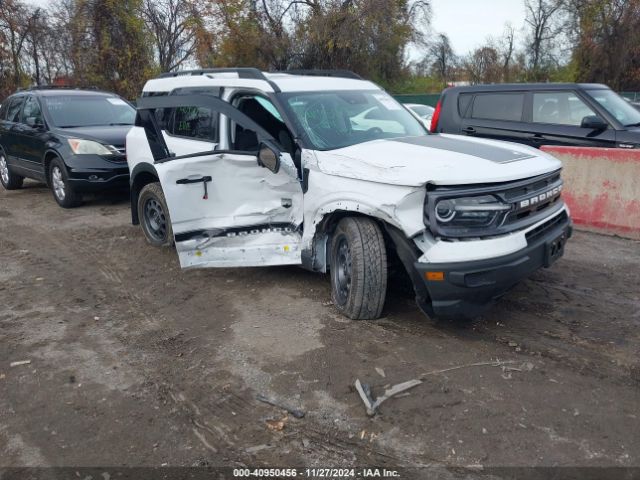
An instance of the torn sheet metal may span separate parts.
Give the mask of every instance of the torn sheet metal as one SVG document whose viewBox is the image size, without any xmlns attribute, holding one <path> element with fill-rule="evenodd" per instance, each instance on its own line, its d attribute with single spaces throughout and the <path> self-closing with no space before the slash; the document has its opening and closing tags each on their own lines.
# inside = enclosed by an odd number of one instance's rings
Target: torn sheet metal
<svg viewBox="0 0 640 480">
<path fill-rule="evenodd" d="M 303 217 L 302 189 L 298 180 L 285 168 L 276 174 L 257 165 L 256 157 L 248 154 L 221 153 L 201 157 L 177 160 L 156 164 L 168 206 L 176 241 L 176 246 L 182 267 L 259 266 L 300 263 L 300 228 Z M 203 183 L 196 180 L 205 178 L 209 179 L 206 196 Z M 283 165 L 291 160 L 284 158 Z"/>
<path fill-rule="evenodd" d="M 272 229 L 267 227 L 263 229 L 254 229 L 241 233 L 231 233 L 210 238 L 197 237 L 177 243 L 176 246 L 182 268 L 211 267 L 249 267 L 283 265 L 297 265 L 301 263 L 301 255 L 300 246 L 301 236 L 299 232 Z"/>
<path fill-rule="evenodd" d="M 425 229 L 422 212 L 426 193 L 424 187 L 410 187 L 373 182 L 353 178 L 330 175 L 313 166 L 309 169 L 308 190 L 304 197 L 304 210 L 305 224 L 302 249 L 312 249 L 313 242 L 323 218 L 337 211 L 366 215 L 382 220 L 402 230 L 409 239 Z"/>
</svg>

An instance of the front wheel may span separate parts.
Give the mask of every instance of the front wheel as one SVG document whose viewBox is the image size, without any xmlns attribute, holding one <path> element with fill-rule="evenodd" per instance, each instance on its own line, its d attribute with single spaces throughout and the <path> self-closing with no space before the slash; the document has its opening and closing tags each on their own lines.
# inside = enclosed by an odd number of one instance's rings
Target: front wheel
<svg viewBox="0 0 640 480">
<path fill-rule="evenodd" d="M 340 220 L 331 240 L 330 262 L 332 297 L 333 302 L 340 312 L 349 318 L 359 320 L 376 319 L 380 317 L 385 302 L 387 286 L 387 260 L 384 239 L 378 224 L 371 219 L 362 217 L 350 217 Z"/>
<path fill-rule="evenodd" d="M 8 166 L 6 158 L 4 152 L 0 151 L 0 182 L 6 190 L 13 190 L 18 189 L 22 187 L 24 178 L 15 174 L 11 172 Z"/>
<path fill-rule="evenodd" d="M 60 158 L 53 158 L 49 167 L 49 184 L 52 190 L 54 198 L 59 205 L 64 208 L 74 208 L 78 206 L 82 203 L 82 198 L 81 194 L 77 193 L 70 184 L 66 167 Z"/>
<path fill-rule="evenodd" d="M 170 217 L 163 191 L 159 183 L 151 183 L 144 186 L 140 192 L 137 205 L 138 215 L 146 240 L 153 246 L 160 247 L 171 246 L 173 243 L 173 236 Z"/>
</svg>

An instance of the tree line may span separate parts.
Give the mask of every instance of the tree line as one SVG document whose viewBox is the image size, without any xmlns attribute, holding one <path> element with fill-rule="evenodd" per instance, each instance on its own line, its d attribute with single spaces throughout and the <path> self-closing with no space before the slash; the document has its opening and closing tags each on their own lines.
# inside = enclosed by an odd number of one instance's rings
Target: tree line
<svg viewBox="0 0 640 480">
<path fill-rule="evenodd" d="M 456 54 L 446 33 L 438 33 L 433 37 L 425 58 L 415 64 L 417 75 L 433 75 L 442 83 L 461 81 L 472 83 L 525 82 L 547 82 L 551 81 L 604 83 L 618 90 L 640 90 L 640 0 L 524 0 L 526 15 L 524 26 L 518 28 L 508 23 L 499 35 L 487 38 L 485 42 L 472 51 L 462 55 Z"/>
<path fill-rule="evenodd" d="M 640 89 L 640 0 L 524 0 L 527 18 L 523 26 L 506 25 L 504 31 L 470 52 L 458 55 L 445 32 L 434 32 L 431 28 L 432 9 L 430 0 L 53 0 L 44 8 L 22 0 L 0 0 L 0 99 L 20 87 L 48 84 L 65 84 L 110 90 L 132 99 L 138 95 L 145 81 L 161 72 L 200 67 L 253 66 L 269 71 L 305 68 L 350 69 L 395 91 L 438 91 L 443 85 L 457 81 L 476 83 L 564 80 L 607 83 L 618 89 Z"/>
</svg>

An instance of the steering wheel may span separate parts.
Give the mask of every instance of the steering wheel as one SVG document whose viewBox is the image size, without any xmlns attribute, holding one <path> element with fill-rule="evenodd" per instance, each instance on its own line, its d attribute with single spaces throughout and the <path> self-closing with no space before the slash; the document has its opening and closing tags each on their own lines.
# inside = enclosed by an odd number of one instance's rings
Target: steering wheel
<svg viewBox="0 0 640 480">
<path fill-rule="evenodd" d="M 384 133 L 382 129 L 378 127 L 372 127 L 365 132 L 368 134 L 380 134 Z"/>
</svg>

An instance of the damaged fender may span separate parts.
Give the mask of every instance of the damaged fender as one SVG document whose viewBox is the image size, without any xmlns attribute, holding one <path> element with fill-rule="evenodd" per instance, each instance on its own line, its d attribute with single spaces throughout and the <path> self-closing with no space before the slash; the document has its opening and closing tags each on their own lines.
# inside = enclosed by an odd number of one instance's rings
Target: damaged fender
<svg viewBox="0 0 640 480">
<path fill-rule="evenodd" d="M 355 215 L 364 215 L 377 219 L 402 231 L 406 238 L 411 238 L 424 231 L 425 227 L 422 221 L 422 214 L 425 196 L 425 187 L 410 187 L 370 182 L 323 173 L 314 168 L 309 174 L 309 189 L 304 198 L 305 227 L 302 239 L 303 263 L 306 268 L 323 272 L 327 271 L 326 259 L 327 233 L 324 229 L 327 218 L 336 213 L 351 213 Z"/>
</svg>

